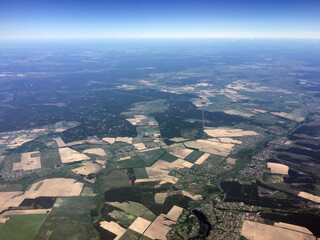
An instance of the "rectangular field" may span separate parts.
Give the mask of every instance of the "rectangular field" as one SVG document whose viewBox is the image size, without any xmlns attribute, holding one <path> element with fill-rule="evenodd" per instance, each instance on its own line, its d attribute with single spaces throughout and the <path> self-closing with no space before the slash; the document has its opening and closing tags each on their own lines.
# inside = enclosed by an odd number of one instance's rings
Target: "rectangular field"
<svg viewBox="0 0 320 240">
<path fill-rule="evenodd" d="M 41 162 L 42 169 L 43 168 L 48 168 L 53 166 L 57 166 L 62 164 L 60 156 L 58 149 L 49 149 L 40 152 L 41 158 L 40 156 Z"/>
<path fill-rule="evenodd" d="M 194 163 L 205 153 L 198 151 L 193 151 L 193 152 L 188 155 L 183 159 L 189 162 Z"/>
<path fill-rule="evenodd" d="M 4 224 L 1 231 L 0 232 L 0 239 L 3 240 L 28 240 L 33 239 L 46 218 L 48 214 L 27 214 L 25 215 L 15 215 L 11 216 L 9 220 Z"/>
<path fill-rule="evenodd" d="M 137 179 L 141 179 L 148 178 L 148 175 L 145 168 L 134 168 L 134 172 Z"/>
</svg>

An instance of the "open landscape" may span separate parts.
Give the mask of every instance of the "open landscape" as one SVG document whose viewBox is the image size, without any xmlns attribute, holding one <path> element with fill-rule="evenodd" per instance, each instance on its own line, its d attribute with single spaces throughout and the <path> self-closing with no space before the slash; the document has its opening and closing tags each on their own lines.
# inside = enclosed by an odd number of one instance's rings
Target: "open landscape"
<svg viewBox="0 0 320 240">
<path fill-rule="evenodd" d="M 232 240 L 285 239 L 315 239 L 320 237 L 320 166 L 319 157 L 320 123 L 319 44 L 314 42 L 258 40 L 220 41 L 164 40 L 155 45 L 146 40 L 119 43 L 88 40 L 87 44 L 52 46 L 48 52 L 48 47 L 3 49 L 0 59 L 0 239 L 36 240 L 87 239 L 118 240 L 183 239 L 228 239 Z"/>
</svg>

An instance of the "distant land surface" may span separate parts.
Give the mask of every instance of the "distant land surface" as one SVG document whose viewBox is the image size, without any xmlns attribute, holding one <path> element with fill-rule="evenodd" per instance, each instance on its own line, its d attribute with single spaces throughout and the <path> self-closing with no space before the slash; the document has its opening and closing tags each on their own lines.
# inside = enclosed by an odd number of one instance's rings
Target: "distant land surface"
<svg viewBox="0 0 320 240">
<path fill-rule="evenodd" d="M 0 240 L 58 239 L 122 239 L 316 239 L 320 235 L 320 41 L 299 40 L 155 40 L 74 41 L 0 42 Z"/>
</svg>

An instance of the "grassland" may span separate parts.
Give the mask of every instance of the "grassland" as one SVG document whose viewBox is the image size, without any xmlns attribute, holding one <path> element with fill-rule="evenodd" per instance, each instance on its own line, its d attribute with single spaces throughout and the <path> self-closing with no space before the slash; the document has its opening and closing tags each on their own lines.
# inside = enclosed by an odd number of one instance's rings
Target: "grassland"
<svg viewBox="0 0 320 240">
<path fill-rule="evenodd" d="M 60 206 L 54 208 L 43 224 L 35 238 L 36 240 L 53 239 L 68 239 L 71 235 L 73 239 L 81 240 L 89 239 L 91 234 L 91 222 L 90 211 L 94 208 L 93 201 L 93 197 L 71 197 L 65 198 L 56 199 Z"/>
<path fill-rule="evenodd" d="M 167 162 L 171 162 L 170 163 L 178 159 L 177 157 L 168 153 L 165 153 L 161 158 L 161 160 L 163 160 Z"/>
<path fill-rule="evenodd" d="M 133 223 L 136 218 L 136 216 L 126 213 L 126 212 L 114 210 L 109 215 L 113 218 L 118 220 L 119 224 L 121 224 L 123 226 L 128 227 Z"/>
<path fill-rule="evenodd" d="M 128 239 L 132 240 L 136 240 L 141 239 L 141 234 L 134 231 L 130 229 L 128 229 L 122 236 L 120 239 L 121 240 L 128 240 Z"/>
<path fill-rule="evenodd" d="M 195 163 L 204 153 L 199 151 L 193 151 L 193 152 L 184 158 L 184 160 L 185 160 L 191 163 Z"/>
<path fill-rule="evenodd" d="M 34 239 L 34 238 L 47 216 L 47 214 L 29 214 L 27 215 L 15 215 L 11 216 L 9 220 L 4 224 L 3 225 L 2 229 L 0 232 L 0 239 L 3 240 L 30 240 Z"/>
<path fill-rule="evenodd" d="M 60 156 L 58 149 L 49 149 L 40 152 L 41 156 L 40 158 L 41 160 L 41 164 L 42 168 L 48 168 L 54 166 L 60 165 L 62 164 Z"/>
<path fill-rule="evenodd" d="M 134 172 L 137 179 L 141 179 L 148 178 L 148 175 L 145 168 L 134 168 Z"/>
<path fill-rule="evenodd" d="M 125 160 L 117 161 L 117 168 L 121 169 L 130 168 L 144 167 L 149 165 L 138 155 L 134 155 L 130 158 Z"/>
<path fill-rule="evenodd" d="M 158 149 L 152 150 L 150 151 L 140 152 L 139 155 L 148 165 L 149 166 L 150 166 L 163 156 L 166 152 L 162 149 L 160 148 Z"/>
<path fill-rule="evenodd" d="M 143 205 L 139 203 L 135 202 L 125 202 L 121 203 L 115 202 L 109 202 L 107 203 L 124 211 L 128 214 L 133 215 L 137 217 L 141 217 L 147 220 L 152 221 L 154 220 L 156 216 L 155 216 L 153 212 L 152 212 L 147 208 Z"/>
</svg>

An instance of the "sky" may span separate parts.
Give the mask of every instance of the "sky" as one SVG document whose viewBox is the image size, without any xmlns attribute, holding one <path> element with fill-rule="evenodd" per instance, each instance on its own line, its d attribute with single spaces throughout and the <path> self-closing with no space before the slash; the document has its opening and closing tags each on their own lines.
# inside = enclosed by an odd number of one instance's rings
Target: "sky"
<svg viewBox="0 0 320 240">
<path fill-rule="evenodd" d="M 320 39 L 320 0 L 192 0 L 76 0 L 0 0 L 0 39 L 78 39 L 123 38 L 316 38 Z"/>
</svg>

